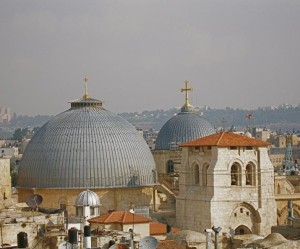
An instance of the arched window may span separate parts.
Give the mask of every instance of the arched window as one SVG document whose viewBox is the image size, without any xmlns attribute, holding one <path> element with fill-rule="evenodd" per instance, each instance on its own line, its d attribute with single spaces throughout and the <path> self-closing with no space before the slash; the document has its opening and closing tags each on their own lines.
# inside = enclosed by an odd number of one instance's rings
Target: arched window
<svg viewBox="0 0 300 249">
<path fill-rule="evenodd" d="M 199 165 L 196 165 L 192 168 L 194 168 L 194 182 L 197 186 L 200 182 L 200 174 L 199 176 L 200 172 Z"/>
<path fill-rule="evenodd" d="M 81 206 L 77 207 L 76 208 L 76 216 L 79 217 L 83 217 L 83 207 Z"/>
<path fill-rule="evenodd" d="M 61 199 L 60 197 L 58 201 L 59 207 L 61 210 L 66 211 L 67 209 L 67 202 L 65 197 L 61 197 Z"/>
<path fill-rule="evenodd" d="M 235 235 L 241 235 L 248 234 L 252 234 L 252 231 L 247 227 L 243 225 L 238 226 L 235 230 Z"/>
<path fill-rule="evenodd" d="M 100 211 L 99 213 L 99 207 L 92 207 L 91 205 L 90 210 L 90 214 L 91 216 L 95 216 L 99 215 Z"/>
<path fill-rule="evenodd" d="M 231 166 L 231 185 L 233 185 L 240 186 L 241 184 L 241 174 L 240 165 L 239 165 L 236 163 Z"/>
<path fill-rule="evenodd" d="M 246 185 L 254 185 L 255 173 L 255 169 L 253 165 L 249 164 L 246 167 L 246 173 L 245 171 L 246 177 Z"/>
<path fill-rule="evenodd" d="M 167 162 L 166 169 L 167 173 L 174 173 L 174 162 L 172 160 L 168 160 Z"/>
<path fill-rule="evenodd" d="M 202 178 L 203 186 L 207 186 L 208 182 L 208 171 L 209 165 L 204 165 L 203 167 L 203 171 Z"/>
<path fill-rule="evenodd" d="M 67 207 L 65 203 L 61 203 L 60 205 L 60 209 L 64 211 L 65 211 Z"/>
</svg>

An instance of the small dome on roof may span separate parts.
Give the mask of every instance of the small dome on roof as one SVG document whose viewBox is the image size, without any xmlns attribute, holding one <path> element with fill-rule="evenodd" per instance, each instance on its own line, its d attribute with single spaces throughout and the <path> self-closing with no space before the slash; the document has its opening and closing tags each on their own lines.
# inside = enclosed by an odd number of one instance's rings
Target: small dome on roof
<svg viewBox="0 0 300 249">
<path fill-rule="evenodd" d="M 96 193 L 88 189 L 80 193 L 77 197 L 75 202 L 75 206 L 100 206 L 100 199 Z"/>
<path fill-rule="evenodd" d="M 252 138 L 252 134 L 248 131 L 247 130 L 244 134 L 244 136 L 251 138 Z"/>
</svg>

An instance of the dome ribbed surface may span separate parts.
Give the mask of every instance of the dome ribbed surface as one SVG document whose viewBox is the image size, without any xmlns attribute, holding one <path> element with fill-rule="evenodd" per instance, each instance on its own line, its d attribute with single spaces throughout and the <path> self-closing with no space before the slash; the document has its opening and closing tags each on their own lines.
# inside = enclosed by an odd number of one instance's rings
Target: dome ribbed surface
<svg viewBox="0 0 300 249">
<path fill-rule="evenodd" d="M 170 150 L 174 144 L 178 144 L 189 141 L 215 133 L 215 131 L 211 124 L 207 121 L 200 117 L 200 115 L 194 112 L 180 112 L 180 113 L 168 120 L 164 125 L 159 132 L 156 140 L 155 149 L 158 150 Z"/>
<path fill-rule="evenodd" d="M 87 190 L 80 193 L 77 197 L 75 201 L 75 206 L 100 206 L 100 199 L 98 195 L 94 192 L 88 189 Z"/>
<path fill-rule="evenodd" d="M 154 160 L 150 150 L 143 138 L 131 124 L 119 116 L 110 112 L 99 106 L 94 107 L 73 107 L 55 117 L 39 129 L 27 146 L 20 164 L 17 187 L 22 188 L 58 188 L 62 189 L 81 188 L 85 189 L 145 186 L 154 185 L 156 180 L 156 172 Z"/>
</svg>

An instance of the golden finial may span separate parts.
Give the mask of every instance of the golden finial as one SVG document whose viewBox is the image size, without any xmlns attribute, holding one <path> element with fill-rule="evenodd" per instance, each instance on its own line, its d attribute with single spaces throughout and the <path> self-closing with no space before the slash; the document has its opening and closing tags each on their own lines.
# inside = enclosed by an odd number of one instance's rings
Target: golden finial
<svg viewBox="0 0 300 249">
<path fill-rule="evenodd" d="M 185 105 L 183 105 L 187 108 L 188 108 L 190 104 L 189 105 L 188 98 L 188 92 L 193 90 L 192 88 L 188 88 L 189 81 L 187 79 L 185 82 L 185 88 L 181 88 L 181 92 L 184 92 L 185 90 Z"/>
<path fill-rule="evenodd" d="M 84 80 L 85 84 L 85 93 L 83 97 L 85 99 L 89 98 L 89 96 L 87 91 L 87 87 L 88 79 L 86 75 L 83 80 Z"/>
</svg>

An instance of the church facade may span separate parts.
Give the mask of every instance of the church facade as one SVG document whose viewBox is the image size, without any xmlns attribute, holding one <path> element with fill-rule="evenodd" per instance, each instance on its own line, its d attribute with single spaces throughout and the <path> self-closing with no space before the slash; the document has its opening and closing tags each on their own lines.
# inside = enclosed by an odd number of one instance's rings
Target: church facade
<svg viewBox="0 0 300 249">
<path fill-rule="evenodd" d="M 214 226 L 222 228 L 222 232 L 226 232 L 232 234 L 248 234 L 252 233 L 260 235 L 266 235 L 271 233 L 271 227 L 276 225 L 276 205 L 274 195 L 274 174 L 273 167 L 268 155 L 268 143 L 244 136 L 228 132 L 221 132 L 182 144 L 182 151 L 181 168 L 179 182 L 179 193 L 176 199 L 176 222 L 178 226 L 185 229 L 189 229 L 202 232 L 206 229 Z"/>
</svg>

